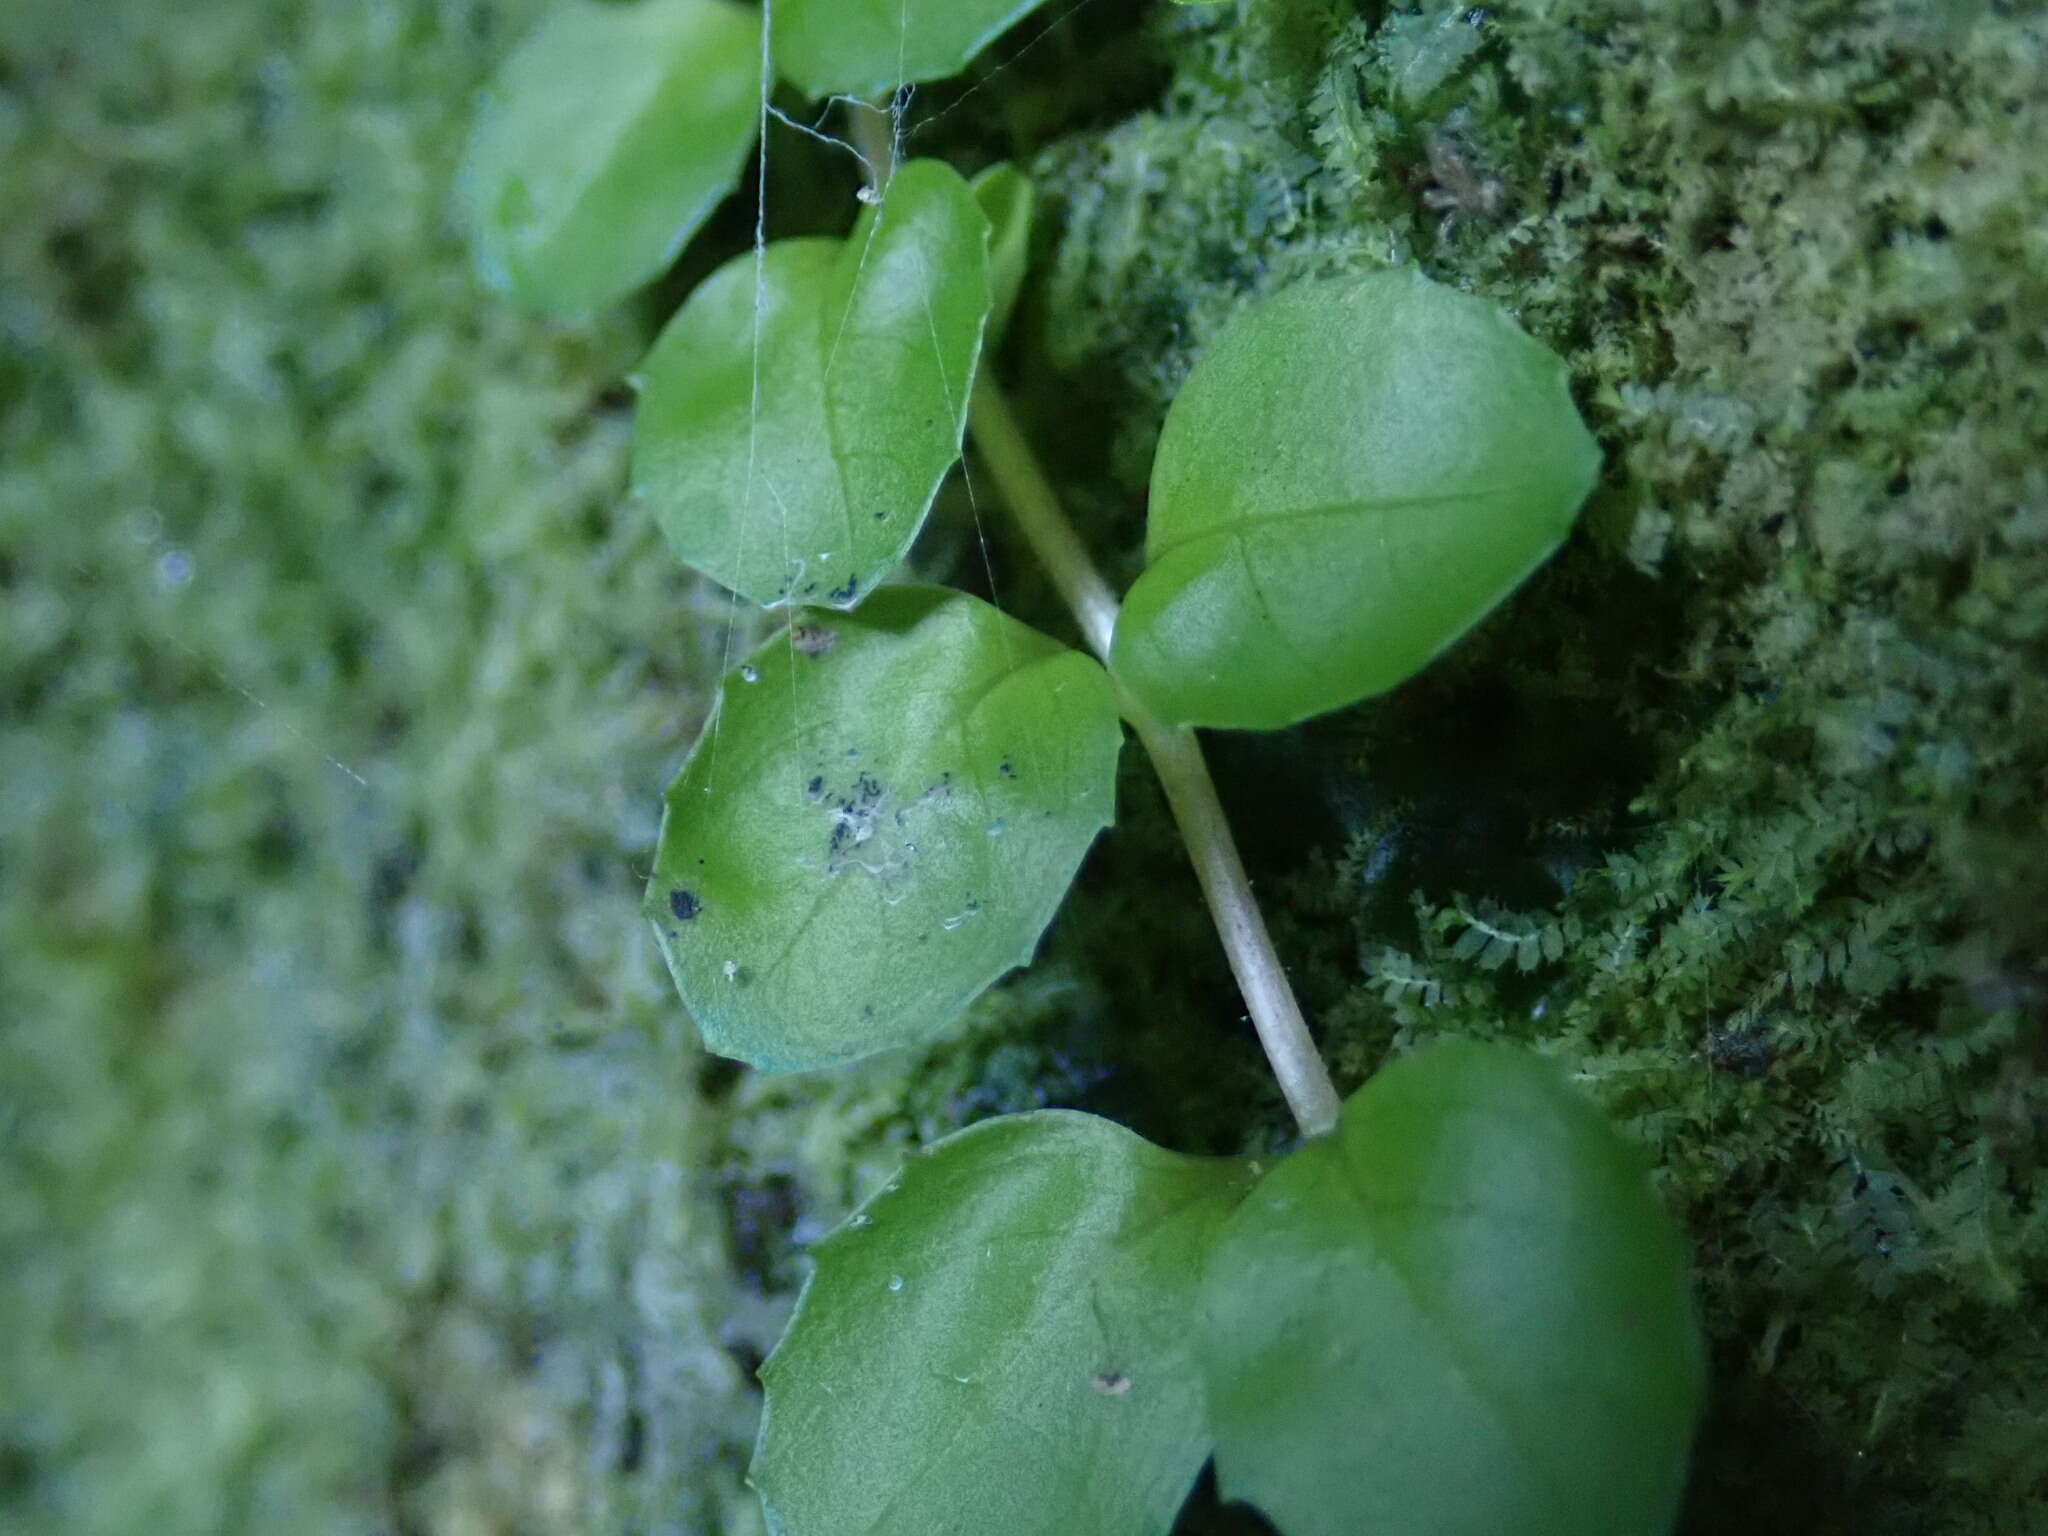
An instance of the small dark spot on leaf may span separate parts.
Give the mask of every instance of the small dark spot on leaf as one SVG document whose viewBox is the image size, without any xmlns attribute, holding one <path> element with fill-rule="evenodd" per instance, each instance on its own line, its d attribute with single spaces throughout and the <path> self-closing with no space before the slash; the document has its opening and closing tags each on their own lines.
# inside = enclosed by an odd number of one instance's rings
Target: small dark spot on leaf
<svg viewBox="0 0 2048 1536">
<path fill-rule="evenodd" d="M 1017 776 L 1014 764 L 1006 758 L 998 766 L 998 774 L 1004 778 L 1013 779 Z"/>
<path fill-rule="evenodd" d="M 1131 1382 L 1128 1376 L 1118 1371 L 1106 1371 L 1096 1375 L 1093 1379 L 1094 1389 L 1100 1394 L 1106 1396 L 1125 1396 L 1131 1391 Z"/>
<path fill-rule="evenodd" d="M 850 578 L 843 586 L 834 589 L 828 594 L 829 600 L 835 603 L 852 603 L 858 591 L 858 583 L 856 578 Z"/>
<path fill-rule="evenodd" d="M 796 625 L 791 632 L 791 642 L 794 649 L 805 656 L 816 657 L 828 654 L 836 647 L 839 637 L 837 631 L 827 626 L 819 625 Z"/>
<path fill-rule="evenodd" d="M 701 909 L 701 903 L 695 894 L 685 889 L 679 887 L 671 890 L 668 900 L 670 911 L 678 920 L 689 921 L 697 917 Z"/>
<path fill-rule="evenodd" d="M 810 798 L 815 801 L 823 797 L 823 778 L 821 774 L 812 778 L 807 785 L 807 792 Z"/>
</svg>

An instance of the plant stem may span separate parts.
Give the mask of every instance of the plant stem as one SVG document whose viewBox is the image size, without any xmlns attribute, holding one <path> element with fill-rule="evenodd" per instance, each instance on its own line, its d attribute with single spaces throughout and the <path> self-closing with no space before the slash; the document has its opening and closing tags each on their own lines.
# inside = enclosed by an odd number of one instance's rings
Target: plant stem
<svg viewBox="0 0 2048 1536">
<path fill-rule="evenodd" d="M 1335 1126 L 1341 1102 L 1314 1045 L 1265 924 L 1194 731 L 1162 723 L 1110 673 L 1121 711 L 1149 755 L 1165 791 L 1253 1024 L 1295 1119 L 1306 1136 L 1322 1135 Z M 1024 534 L 1070 608 L 1089 647 L 1107 666 L 1119 605 L 1068 519 L 999 388 L 984 374 L 975 386 L 969 425 L 979 451 Z"/>
<path fill-rule="evenodd" d="M 853 142 L 869 173 L 871 193 L 878 195 L 887 187 L 895 169 L 897 120 L 892 98 L 885 98 L 875 104 L 847 101 L 844 108 L 850 120 Z"/>
<path fill-rule="evenodd" d="M 1107 665 L 1119 604 L 1063 511 L 1007 401 L 984 369 L 973 391 L 969 422 L 973 439 L 1020 527 L 1074 616 L 1090 649 Z"/>
<path fill-rule="evenodd" d="M 1256 1030 L 1291 1110 L 1305 1135 L 1316 1136 L 1335 1128 L 1340 1100 L 1317 1051 L 1265 925 L 1198 742 L 1191 729 L 1164 727 L 1118 688 L 1125 715 L 1151 758 L 1185 841 L 1217 929 Z"/>
</svg>

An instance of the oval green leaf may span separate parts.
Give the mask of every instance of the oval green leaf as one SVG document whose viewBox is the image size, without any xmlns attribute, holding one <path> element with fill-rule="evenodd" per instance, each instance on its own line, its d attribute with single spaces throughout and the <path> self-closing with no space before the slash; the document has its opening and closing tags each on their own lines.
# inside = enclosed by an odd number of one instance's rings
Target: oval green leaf
<svg viewBox="0 0 2048 1536">
<path fill-rule="evenodd" d="M 1670 1527 L 1705 1376 L 1681 1239 L 1655 1199 L 1636 1155 L 1547 1061 L 1509 1048 L 1458 1042 L 1428 1049 L 1385 1069 L 1347 1104 L 1336 1133 L 1308 1143 L 1266 1177 L 1223 1228 L 1204 1284 L 1200 1350 L 1224 1492 L 1256 1504 L 1290 1536 L 1347 1536 L 1370 1529 L 1415 1536 L 1646 1536 Z"/>
<path fill-rule="evenodd" d="M 987 1120 L 936 1145 L 815 1250 L 816 1265 L 787 1334 L 762 1372 L 767 1405 L 751 1476 L 782 1536 L 877 1536 L 956 1531 L 986 1536 L 1165 1536 L 1210 1447 L 1187 1324 L 1197 1277 L 1214 1232 L 1251 1181 L 1247 1163 L 1172 1155 L 1099 1118 L 1059 1110 Z"/>
<path fill-rule="evenodd" d="M 646 905 L 674 979 L 711 1049 L 770 1071 L 819 1068 L 932 1037 L 1005 970 L 1027 962 L 1095 834 L 1110 823 L 1121 729 L 1108 678 L 1099 666 L 967 595 L 931 587 L 886 586 L 854 613 L 811 609 L 728 676 L 706 731 L 670 789 Z"/>
<path fill-rule="evenodd" d="M 903 558 L 958 452 L 989 303 L 985 219 L 966 182 L 942 162 L 919 160 L 898 169 L 881 204 L 867 209 L 847 240 L 791 239 L 734 259 L 699 287 L 662 333 L 644 366 L 633 461 L 633 491 L 651 505 L 678 557 L 763 606 L 854 602 Z"/>
<path fill-rule="evenodd" d="M 1015 306 L 1028 266 L 1032 223 L 1035 207 L 1035 189 L 1029 178 L 1007 161 L 986 168 L 970 183 L 989 223 L 989 278 L 992 302 L 987 330 L 992 344 L 1003 335 Z"/>
<path fill-rule="evenodd" d="M 903 85 L 946 78 L 960 72 L 985 46 L 1040 5 L 1043 0 L 775 0 L 772 33 L 775 63 L 782 75 L 814 98 L 843 95 L 869 99 Z"/>
<path fill-rule="evenodd" d="M 485 280 L 532 309 L 579 316 L 614 302 L 659 274 L 734 184 L 758 130 L 758 16 L 726 0 L 643 0 L 631 5 L 568 0 L 509 57 L 482 104 L 459 184 Z"/>
<path fill-rule="evenodd" d="M 1563 364 L 1490 305 L 1404 271 L 1302 284 L 1252 306 L 1232 322 L 1193 370 L 1167 415 L 1153 471 L 1146 570 L 1130 592 L 1117 627 L 1112 663 L 1126 684 L 1166 720 L 1201 725 L 1274 730 L 1389 689 L 1412 676 L 1505 598 L 1562 541 L 1597 474 L 1601 455 L 1571 403 Z"/>
</svg>

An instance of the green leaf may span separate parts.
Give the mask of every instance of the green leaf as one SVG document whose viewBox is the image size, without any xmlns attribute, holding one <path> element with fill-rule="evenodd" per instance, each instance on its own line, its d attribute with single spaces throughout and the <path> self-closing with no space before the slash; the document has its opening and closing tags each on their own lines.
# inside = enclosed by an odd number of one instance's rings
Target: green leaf
<svg viewBox="0 0 2048 1536">
<path fill-rule="evenodd" d="M 1348 1103 L 1335 1134 L 1309 1143 L 1267 1175 L 1223 1229 L 1204 1284 L 1200 1350 L 1224 1492 L 1255 1503 L 1290 1536 L 1336 1536 L 1381 1529 L 1411 1536 L 1637 1536 L 1667 1529 L 1676 1507 L 1704 1376 L 1682 1241 L 1654 1198 L 1638 1160 L 1597 1111 L 1540 1058 L 1504 1047 L 1455 1042 L 1425 1050 L 1384 1070 Z"/>
<path fill-rule="evenodd" d="M 1124 681 L 1162 717 L 1180 723 L 1272 730 L 1383 691 L 1413 675 L 1494 607 L 1559 545 L 1596 476 L 1601 455 L 1572 407 L 1562 363 L 1489 305 L 1404 271 L 1298 285 L 1252 306 L 1229 325 L 1190 375 L 1168 413 L 1154 465 L 1146 570 L 1130 593 L 1117 628 L 1112 662 Z"/>
<path fill-rule="evenodd" d="M 1030 180 L 1007 161 L 986 168 L 971 184 L 990 226 L 989 267 L 991 306 L 988 333 L 992 343 L 1005 332 L 1028 268 L 1036 190 Z"/>
<path fill-rule="evenodd" d="M 849 606 L 903 558 L 958 452 L 988 308 L 987 223 L 968 184 L 942 162 L 919 160 L 898 169 L 881 204 L 868 208 L 848 239 L 788 239 L 734 259 L 701 285 L 663 331 L 644 366 L 634 448 L 633 490 L 652 505 L 677 556 L 763 606 L 821 602 Z"/>
<path fill-rule="evenodd" d="M 607 306 L 659 274 L 732 186 L 756 136 L 759 111 L 757 14 L 725 0 L 645 0 L 629 5 L 568 0 L 510 56 L 483 102 L 459 184 L 485 280 L 530 308 L 574 316 Z"/>
<path fill-rule="evenodd" d="M 761 1373 L 768 1400 L 752 1477 L 781 1536 L 972 1532 L 980 1536 L 1164 1536 L 1209 1451 L 1202 1393 L 1187 1330 L 1197 1276 L 1215 1229 L 1253 1177 L 1247 1163 L 1171 1155 L 1109 1122 L 1073 1112 L 1047 1111 L 988 1120 L 936 1145 L 821 1245 L 789 1331 Z"/>
<path fill-rule="evenodd" d="M 772 1071 L 817 1068 L 930 1038 L 1003 971 L 1028 961 L 1094 835 L 1110 822 L 1121 729 L 1108 678 L 1099 666 L 966 595 L 932 587 L 886 586 L 855 612 L 807 611 L 727 677 L 706 732 L 670 789 L 646 905 L 673 976 L 712 1050 Z"/>
<path fill-rule="evenodd" d="M 958 73 L 992 40 L 1034 10 L 1043 0 L 775 0 L 772 37 L 776 65 L 781 74 L 813 97 L 846 95 L 869 99 L 903 85 L 942 79 Z"/>
</svg>

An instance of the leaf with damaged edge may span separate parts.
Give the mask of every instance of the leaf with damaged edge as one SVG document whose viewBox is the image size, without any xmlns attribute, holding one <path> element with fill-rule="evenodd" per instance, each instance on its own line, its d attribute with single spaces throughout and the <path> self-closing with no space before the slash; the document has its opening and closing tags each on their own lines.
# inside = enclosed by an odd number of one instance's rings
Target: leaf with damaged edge
<svg viewBox="0 0 2048 1536">
<path fill-rule="evenodd" d="M 757 16 L 727 0 L 643 0 L 631 6 L 572 0 L 553 13 L 508 60 L 483 101 L 459 183 L 481 270 L 489 282 L 529 308 L 576 317 L 607 306 L 658 275 L 721 199 L 729 193 L 758 131 Z"/>
<path fill-rule="evenodd" d="M 848 238 L 776 241 L 761 254 L 758 319 L 755 254 L 737 256 L 698 288 L 662 333 L 644 365 L 633 452 L 632 488 L 655 512 L 678 557 L 762 606 L 855 602 L 904 556 L 958 453 L 989 305 L 986 219 L 966 182 L 944 163 L 918 159 L 898 169 L 881 204 L 867 209 Z"/>
<path fill-rule="evenodd" d="M 933 587 L 886 586 L 854 612 L 807 610 L 726 678 L 712 720 L 669 792 L 646 906 L 673 976 L 712 1050 L 772 1071 L 818 1068 L 931 1038 L 1004 971 L 1028 962 L 1095 834 L 1110 823 L 1121 728 L 1108 679 L 1099 666 L 967 595 Z"/>
<path fill-rule="evenodd" d="M 959 73 L 987 44 L 1041 5 L 1044 0 L 775 0 L 773 22 L 774 56 L 779 73 L 813 97 L 843 95 L 869 99 L 903 85 L 942 79 Z"/>
<path fill-rule="evenodd" d="M 1348 1102 L 1336 1133 L 1309 1142 L 1269 1173 L 1223 1227 L 1203 1286 L 1199 1348 L 1224 1494 L 1254 1502 L 1290 1536 L 1346 1536 L 1367 1529 L 1412 1536 L 1647 1536 L 1670 1527 L 1705 1377 L 1682 1240 L 1652 1194 L 1641 1160 L 1548 1061 L 1512 1048 L 1461 1042 L 1430 1047 L 1383 1070 Z"/>
<path fill-rule="evenodd" d="M 1164 423 L 1151 484 L 1146 570 L 1130 591 L 1115 633 L 1113 665 L 1128 687 L 1169 722 L 1273 730 L 1392 688 L 1412 676 L 1505 598 L 1563 540 L 1597 473 L 1601 455 L 1570 401 L 1563 364 L 1490 305 L 1402 270 L 1305 283 L 1254 304 L 1229 324 L 1192 371 Z"/>
<path fill-rule="evenodd" d="M 854 1536 L 961 1530 L 983 1536 L 1165 1536 L 1210 1448 L 1188 1327 L 1196 1282 L 1214 1231 L 1251 1182 L 1253 1164 L 1173 1155 L 1102 1119 L 1062 1110 L 989 1120 L 936 1144 L 822 1244 L 789 1330 L 762 1372 L 767 1405 L 751 1477 L 782 1536 Z"/>
</svg>

